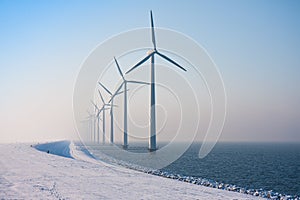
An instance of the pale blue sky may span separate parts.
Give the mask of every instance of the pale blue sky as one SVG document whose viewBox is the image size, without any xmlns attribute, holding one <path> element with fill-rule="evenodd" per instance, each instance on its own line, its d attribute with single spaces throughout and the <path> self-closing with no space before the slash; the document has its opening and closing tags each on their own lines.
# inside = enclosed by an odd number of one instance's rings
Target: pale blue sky
<svg viewBox="0 0 300 200">
<path fill-rule="evenodd" d="M 76 137 L 72 116 L 72 99 L 73 85 L 81 64 L 91 50 L 106 39 L 121 32 L 140 27 L 149 27 L 149 10 L 153 9 L 156 26 L 168 28 L 181 32 L 191 37 L 205 48 L 218 66 L 224 79 L 228 97 L 228 117 L 221 140 L 248 141 L 300 141 L 300 38 L 300 1 L 160 1 L 15 1 L 8 1 L 0 0 L 0 112 L 0 142 L 29 141 L 49 140 Z"/>
</svg>

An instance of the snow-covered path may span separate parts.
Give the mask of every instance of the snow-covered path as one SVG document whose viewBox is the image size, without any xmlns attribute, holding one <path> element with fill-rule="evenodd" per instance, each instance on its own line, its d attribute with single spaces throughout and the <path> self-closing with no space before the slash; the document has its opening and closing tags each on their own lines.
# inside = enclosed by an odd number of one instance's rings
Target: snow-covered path
<svg viewBox="0 0 300 200">
<path fill-rule="evenodd" d="M 238 193 L 225 191 L 187 183 L 161 177 L 155 176 L 94 160 L 73 148 L 71 148 L 71 154 L 75 159 L 49 154 L 39 151 L 27 144 L 0 144 L 0 199 L 260 199 L 258 198 Z M 69 144 L 65 141 L 64 145 Z"/>
</svg>

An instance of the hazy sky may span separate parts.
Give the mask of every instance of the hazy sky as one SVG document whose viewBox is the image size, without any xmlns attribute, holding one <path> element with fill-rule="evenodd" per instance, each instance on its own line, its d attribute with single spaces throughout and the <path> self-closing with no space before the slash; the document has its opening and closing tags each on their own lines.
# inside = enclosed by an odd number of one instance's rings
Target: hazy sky
<svg viewBox="0 0 300 200">
<path fill-rule="evenodd" d="M 174 29 L 191 37 L 205 48 L 218 66 L 223 77 L 228 97 L 228 110 L 226 123 L 220 140 L 229 141 L 293 141 L 300 142 L 300 36 L 300 1 L 158 1 L 32 1 L 20 1 L 0 0 L 0 112 L 0 142 L 42 141 L 77 137 L 73 123 L 72 102 L 73 87 L 82 62 L 97 45 L 113 35 L 132 29 L 149 26 L 149 9 L 154 11 L 156 26 Z"/>
</svg>

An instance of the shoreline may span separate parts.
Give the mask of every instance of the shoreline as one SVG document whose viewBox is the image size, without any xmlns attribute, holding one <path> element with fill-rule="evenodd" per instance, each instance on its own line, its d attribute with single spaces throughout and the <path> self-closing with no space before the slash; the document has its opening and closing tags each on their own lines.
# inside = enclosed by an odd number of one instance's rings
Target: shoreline
<svg viewBox="0 0 300 200">
<path fill-rule="evenodd" d="M 113 164 L 137 171 L 152 175 L 170 179 L 191 184 L 199 185 L 203 186 L 217 189 L 225 191 L 239 193 L 259 197 L 270 199 L 279 200 L 283 199 L 290 200 L 300 200 L 300 197 L 296 195 L 283 194 L 276 192 L 272 190 L 265 190 L 261 188 L 260 189 L 246 188 L 238 186 L 234 184 L 219 182 L 210 179 L 198 177 L 188 176 L 182 176 L 184 175 L 170 173 L 166 171 L 154 169 L 148 169 L 144 167 L 129 163 L 125 161 L 112 158 L 101 152 L 101 159 L 94 158 L 94 159 L 109 163 L 109 164 Z M 85 146 L 85 145 L 80 142 L 76 142 L 78 147 L 79 145 L 84 148 L 84 151 L 88 151 Z"/>
<path fill-rule="evenodd" d="M 71 146 L 70 151 L 74 158 L 64 157 L 50 154 L 52 145 L 48 143 L 49 154 L 32 148 L 30 144 L 0 144 L 0 179 L 1 183 L 0 188 L 0 199 L 98 199 L 128 199 L 128 197 L 136 199 L 216 199 L 239 199 L 243 200 L 250 199 L 263 199 L 258 197 L 191 184 L 188 184 L 166 178 L 155 176 L 118 166 L 94 160 L 93 158 L 87 156 L 82 152 L 78 151 Z M 55 145 L 55 149 L 57 152 L 61 145 Z M 66 152 L 65 146 L 62 142 L 61 148 Z"/>
<path fill-rule="evenodd" d="M 272 190 L 265 190 L 261 188 L 260 189 L 241 187 L 237 185 L 233 184 L 215 181 L 214 180 L 200 177 L 186 176 L 179 174 L 170 173 L 166 171 L 162 170 L 152 169 L 148 169 L 139 165 L 131 164 L 125 161 L 112 158 L 103 153 L 99 153 L 102 155 L 96 157 L 101 157 L 101 159 L 94 158 L 94 159 L 124 167 L 126 168 L 153 175 L 188 183 L 217 189 L 226 191 L 233 192 L 259 197 L 278 200 L 282 199 L 293 200 L 300 200 L 300 197 L 297 195 L 293 195 L 282 193 L 276 192 Z M 83 147 L 85 151 L 88 151 L 85 146 L 85 145 L 80 142 L 74 142 L 79 146 Z M 253 144 L 258 144 L 256 143 L 250 143 Z M 269 144 L 268 142 L 264 144 Z"/>
</svg>

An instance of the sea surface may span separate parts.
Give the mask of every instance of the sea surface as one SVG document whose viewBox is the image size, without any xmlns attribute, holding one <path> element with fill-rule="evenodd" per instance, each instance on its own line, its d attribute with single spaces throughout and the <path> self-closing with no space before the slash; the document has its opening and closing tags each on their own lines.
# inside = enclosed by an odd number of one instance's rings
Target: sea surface
<svg viewBox="0 0 300 200">
<path fill-rule="evenodd" d="M 198 154 L 201 143 L 197 144 L 193 144 L 183 156 L 168 166 L 162 169 L 171 173 L 203 178 L 211 179 L 215 181 L 238 185 L 236 186 L 247 188 L 269 190 L 283 194 L 295 195 L 300 196 L 300 144 L 266 143 L 218 143 L 206 158 L 200 159 L 198 158 Z"/>
<path fill-rule="evenodd" d="M 202 143 L 193 143 L 190 147 L 180 158 L 166 167 L 164 167 L 161 171 L 182 176 L 188 176 L 196 178 L 203 178 L 221 183 L 235 185 L 247 189 L 261 189 L 265 191 L 271 191 L 285 195 L 300 196 L 300 144 L 292 143 L 217 143 L 211 152 L 203 159 L 198 159 L 198 153 Z M 95 145 L 91 147 L 93 154 L 97 156 L 97 151 L 105 152 L 116 159 L 120 160 L 125 157 L 111 150 L 108 146 Z M 148 152 L 147 144 L 138 143 L 134 143 L 129 146 L 128 152 L 143 153 Z M 162 143 L 158 145 L 162 147 L 166 144 Z"/>
</svg>

